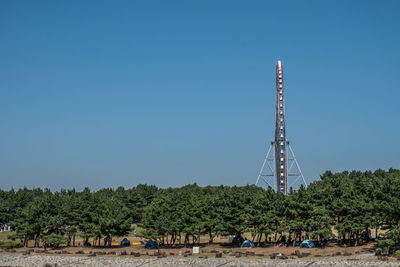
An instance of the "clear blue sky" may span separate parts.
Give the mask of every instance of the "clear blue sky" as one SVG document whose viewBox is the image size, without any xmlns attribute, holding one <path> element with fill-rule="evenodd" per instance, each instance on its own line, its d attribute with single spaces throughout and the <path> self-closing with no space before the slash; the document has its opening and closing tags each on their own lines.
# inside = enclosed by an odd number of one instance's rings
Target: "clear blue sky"
<svg viewBox="0 0 400 267">
<path fill-rule="evenodd" d="M 276 60 L 282 60 L 285 74 L 287 133 L 307 180 L 312 181 L 325 171 L 366 170 L 400 168 L 400 105 L 400 1 L 124 1 L 1 1 L 0 6 L 0 188 L 21 187 L 77 188 L 130 187 L 143 182 L 163 187 L 179 186 L 195 182 L 201 185 L 241 185 L 254 183 L 274 131 L 274 76 Z"/>
</svg>

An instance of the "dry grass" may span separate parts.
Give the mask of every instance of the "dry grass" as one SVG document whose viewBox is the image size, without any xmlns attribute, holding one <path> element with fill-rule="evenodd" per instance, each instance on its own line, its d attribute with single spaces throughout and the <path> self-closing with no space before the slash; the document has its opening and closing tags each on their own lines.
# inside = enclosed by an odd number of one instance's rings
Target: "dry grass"
<svg viewBox="0 0 400 267">
<path fill-rule="evenodd" d="M 8 236 L 14 233 L 15 232 L 7 231 L 5 232 L 0 232 L 0 241 L 10 241 L 8 238 Z"/>
</svg>

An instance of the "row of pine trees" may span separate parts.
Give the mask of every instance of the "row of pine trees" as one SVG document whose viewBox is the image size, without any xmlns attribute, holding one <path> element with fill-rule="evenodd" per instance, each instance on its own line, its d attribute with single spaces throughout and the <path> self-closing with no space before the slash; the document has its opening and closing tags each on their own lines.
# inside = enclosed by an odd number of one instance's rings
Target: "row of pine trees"
<svg viewBox="0 0 400 267">
<path fill-rule="evenodd" d="M 167 246 L 186 245 L 190 243 L 212 243 L 216 236 L 245 236 L 260 246 L 276 241 L 284 234 L 289 245 L 295 245 L 305 238 L 314 240 L 319 244 L 324 244 L 330 240 L 357 245 L 362 241 L 362 232 L 371 233 L 375 239 L 381 234 L 387 244 L 392 246 L 400 240 L 400 170 L 389 169 L 372 172 L 346 171 L 334 174 L 329 171 L 325 172 L 318 181 L 311 183 L 307 188 L 301 187 L 297 190 L 291 190 L 287 196 L 270 189 L 265 189 L 252 185 L 239 187 L 235 186 L 214 186 L 200 187 L 195 184 L 177 188 L 160 189 L 154 186 L 139 185 L 130 189 L 104 189 L 94 192 L 86 188 L 81 193 L 74 190 L 63 190 L 56 192 L 40 189 L 0 190 L 0 223 L 10 223 L 15 232 L 11 237 L 27 245 L 29 241 L 33 241 L 35 246 L 46 244 L 53 246 L 64 244 L 68 246 L 85 245 L 110 245 L 113 237 L 126 235 L 133 230 L 132 226 L 133 222 L 139 227 L 138 234 L 147 239 L 153 239 Z M 76 239 L 78 235 L 82 241 L 77 244 Z"/>
</svg>

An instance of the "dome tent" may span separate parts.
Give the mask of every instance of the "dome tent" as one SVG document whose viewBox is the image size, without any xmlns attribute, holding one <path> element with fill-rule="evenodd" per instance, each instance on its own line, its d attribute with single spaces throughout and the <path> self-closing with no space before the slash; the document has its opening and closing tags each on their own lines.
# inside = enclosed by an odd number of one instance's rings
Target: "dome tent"
<svg viewBox="0 0 400 267">
<path fill-rule="evenodd" d="M 300 248 L 314 248 L 315 246 L 313 242 L 309 240 L 305 240 L 300 244 Z"/>
<path fill-rule="evenodd" d="M 151 240 L 150 240 L 145 244 L 144 248 L 147 249 L 157 249 L 157 243 L 155 241 Z"/>
<path fill-rule="evenodd" d="M 121 241 L 120 246 L 121 247 L 131 246 L 130 245 L 130 241 L 126 238 L 125 238 Z"/>
<path fill-rule="evenodd" d="M 242 243 L 241 248 L 255 248 L 255 245 L 250 240 L 246 240 Z"/>
</svg>

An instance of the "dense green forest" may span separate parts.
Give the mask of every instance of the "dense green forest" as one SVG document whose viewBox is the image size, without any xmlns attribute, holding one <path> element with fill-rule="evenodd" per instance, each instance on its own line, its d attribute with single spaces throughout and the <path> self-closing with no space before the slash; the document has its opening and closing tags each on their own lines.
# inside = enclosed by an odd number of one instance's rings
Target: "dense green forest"
<svg viewBox="0 0 400 267">
<path fill-rule="evenodd" d="M 53 246 L 63 244 L 74 247 L 76 235 L 84 239 L 84 245 L 110 245 L 112 238 L 116 236 L 122 236 L 132 231 L 132 224 L 137 223 L 142 228 L 141 236 L 158 241 L 166 246 L 181 244 L 185 245 L 190 242 L 212 243 L 216 236 L 240 236 L 246 233 L 259 247 L 273 242 L 285 233 L 288 245 L 295 245 L 303 238 L 311 239 L 322 245 L 330 240 L 358 246 L 362 240 L 362 232 L 372 232 L 372 237 L 376 238 L 378 231 L 382 234 L 380 243 L 390 249 L 400 240 L 400 170 L 391 169 L 372 172 L 346 171 L 339 173 L 325 172 L 318 181 L 311 183 L 307 188 L 301 187 L 297 190 L 291 190 L 287 196 L 270 189 L 265 189 L 252 185 L 239 187 L 235 186 L 214 186 L 200 187 L 195 184 L 177 188 L 160 189 L 154 186 L 139 185 L 130 189 L 104 189 L 94 192 L 86 188 L 81 193 L 74 190 L 62 190 L 58 192 L 38 189 L 0 190 L 0 223 L 10 223 L 15 233 L 11 237 L 21 241 L 25 244 L 32 239 L 37 247 L 41 241 Z"/>
</svg>

